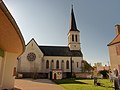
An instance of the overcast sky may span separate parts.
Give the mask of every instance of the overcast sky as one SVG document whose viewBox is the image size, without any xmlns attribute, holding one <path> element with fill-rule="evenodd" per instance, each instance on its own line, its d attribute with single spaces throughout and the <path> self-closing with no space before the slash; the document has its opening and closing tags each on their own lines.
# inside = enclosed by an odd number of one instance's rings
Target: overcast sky
<svg viewBox="0 0 120 90">
<path fill-rule="evenodd" d="M 120 0 L 4 0 L 5 3 L 11 13 L 16 21 L 23 35 L 26 44 L 32 39 L 30 38 L 34 38 L 39 45 L 56 45 L 58 46 L 62 45 L 67 46 L 68 44 L 67 38 L 67 34 L 70 28 L 70 20 L 71 8 L 71 4 L 73 4 L 75 17 L 77 25 L 77 27 L 80 31 L 80 35 L 81 49 L 83 53 L 85 61 L 86 60 L 92 64 L 96 62 L 102 62 L 104 66 L 104 64 L 108 64 L 109 60 L 108 48 L 107 45 L 115 36 L 115 25 L 120 23 Z"/>
</svg>

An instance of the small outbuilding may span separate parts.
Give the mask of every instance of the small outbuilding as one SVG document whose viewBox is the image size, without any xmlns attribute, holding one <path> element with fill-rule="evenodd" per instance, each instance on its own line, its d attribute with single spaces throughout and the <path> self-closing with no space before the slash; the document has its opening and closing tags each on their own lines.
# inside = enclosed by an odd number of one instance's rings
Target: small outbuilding
<svg viewBox="0 0 120 90">
<path fill-rule="evenodd" d="M 56 80 L 57 79 L 62 79 L 62 70 L 60 69 L 53 69 L 52 72 L 52 79 Z"/>
</svg>

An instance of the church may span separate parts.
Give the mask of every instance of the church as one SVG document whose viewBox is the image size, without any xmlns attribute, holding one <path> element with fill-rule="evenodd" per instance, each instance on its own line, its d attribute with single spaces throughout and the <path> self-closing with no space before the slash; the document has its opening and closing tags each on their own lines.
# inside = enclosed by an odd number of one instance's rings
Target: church
<svg viewBox="0 0 120 90">
<path fill-rule="evenodd" d="M 70 31 L 69 29 L 67 36 L 68 34 L 68 45 L 66 46 L 44 46 L 38 45 L 34 38 L 31 39 L 26 46 L 25 52 L 20 56 L 18 57 L 17 68 L 17 73 L 23 75 L 21 76 L 26 78 L 28 77 L 31 78 L 33 77 L 40 78 L 60 79 L 63 78 L 67 78 L 73 76 L 79 75 L 81 71 L 81 63 L 83 59 L 83 55 L 81 51 L 80 40 L 80 32 L 77 28 L 77 27 L 74 14 L 73 8 L 73 6 L 71 10 Z"/>
</svg>

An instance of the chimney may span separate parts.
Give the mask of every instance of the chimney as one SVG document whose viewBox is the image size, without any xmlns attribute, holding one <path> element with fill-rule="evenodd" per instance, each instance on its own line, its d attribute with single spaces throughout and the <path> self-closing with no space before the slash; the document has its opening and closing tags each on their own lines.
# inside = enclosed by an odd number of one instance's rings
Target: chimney
<svg viewBox="0 0 120 90">
<path fill-rule="evenodd" d="M 115 25 L 116 35 L 120 34 L 120 24 L 116 24 L 118 25 Z"/>
</svg>

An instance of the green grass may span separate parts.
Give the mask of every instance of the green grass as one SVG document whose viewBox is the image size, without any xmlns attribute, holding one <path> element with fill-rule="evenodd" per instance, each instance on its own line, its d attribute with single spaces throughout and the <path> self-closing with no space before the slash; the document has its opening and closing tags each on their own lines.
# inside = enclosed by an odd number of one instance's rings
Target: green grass
<svg viewBox="0 0 120 90">
<path fill-rule="evenodd" d="M 53 80 L 53 81 L 63 87 L 67 90 L 114 90 L 113 87 L 113 83 L 112 83 L 107 79 L 98 79 L 98 83 L 99 82 L 102 84 L 99 86 L 95 86 L 93 80 L 94 79 L 64 79 L 60 80 Z"/>
</svg>

